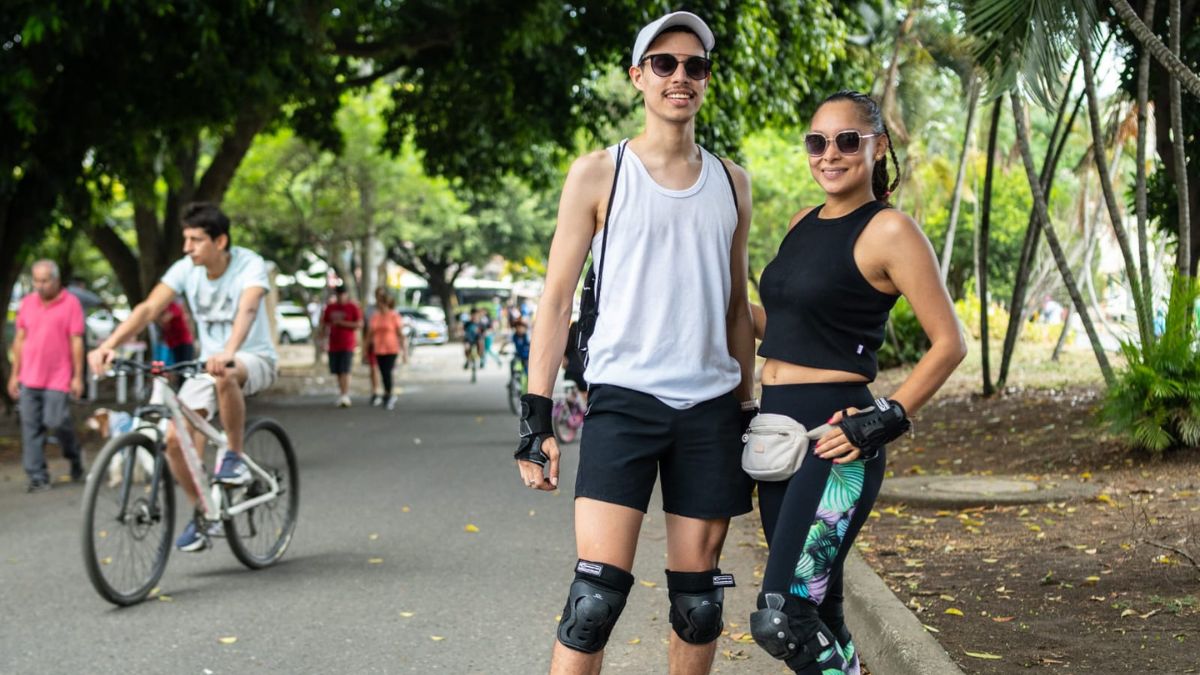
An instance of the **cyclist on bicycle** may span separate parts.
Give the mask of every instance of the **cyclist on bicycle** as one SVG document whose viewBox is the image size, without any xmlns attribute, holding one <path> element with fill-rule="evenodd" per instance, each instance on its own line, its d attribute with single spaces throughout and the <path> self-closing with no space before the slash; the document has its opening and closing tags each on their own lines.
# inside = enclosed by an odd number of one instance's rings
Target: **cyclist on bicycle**
<svg viewBox="0 0 1200 675">
<path fill-rule="evenodd" d="M 464 336 L 464 352 L 465 358 L 463 370 L 469 369 L 473 360 L 477 362 L 478 366 L 482 368 L 483 327 L 478 309 L 472 309 L 467 319 L 463 324 Z"/>
<path fill-rule="evenodd" d="M 514 350 L 513 368 L 519 360 L 522 367 L 522 372 L 528 372 L 529 357 L 530 351 L 530 338 L 527 331 L 527 326 L 522 320 L 513 325 L 513 333 L 511 340 Z"/>
<path fill-rule="evenodd" d="M 242 459 L 246 397 L 268 389 L 276 380 L 276 355 L 263 302 L 269 286 L 266 264 L 258 254 L 245 248 L 231 246 L 229 220 L 214 203 L 199 202 L 186 206 L 181 217 L 185 257 L 173 264 L 143 302 L 87 357 L 93 372 L 104 372 L 115 356 L 115 347 L 138 334 L 180 294 L 185 297 L 197 324 L 205 374 L 185 380 L 178 392 L 179 401 L 208 420 L 218 411 L 224 425 L 229 447 L 213 481 L 229 485 L 244 485 L 251 481 L 250 470 Z M 184 460 L 173 423 L 167 423 L 167 457 L 172 473 L 194 506 L 198 500 L 196 484 Z M 208 533 L 199 529 L 194 518 L 175 542 L 180 551 L 199 551 L 209 546 Z M 203 450 L 204 436 L 190 428 L 198 450 Z"/>
</svg>

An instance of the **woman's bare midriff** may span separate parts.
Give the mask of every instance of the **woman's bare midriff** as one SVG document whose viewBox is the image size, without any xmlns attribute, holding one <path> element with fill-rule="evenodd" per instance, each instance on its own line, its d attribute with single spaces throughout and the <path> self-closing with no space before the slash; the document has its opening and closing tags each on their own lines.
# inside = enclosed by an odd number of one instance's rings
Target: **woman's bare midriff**
<svg viewBox="0 0 1200 675">
<path fill-rule="evenodd" d="M 761 381 L 764 385 L 806 384 L 819 383 L 836 383 L 869 382 L 868 378 L 860 374 L 846 371 L 823 369 L 804 366 L 768 358 L 765 362 L 762 370 Z"/>
</svg>

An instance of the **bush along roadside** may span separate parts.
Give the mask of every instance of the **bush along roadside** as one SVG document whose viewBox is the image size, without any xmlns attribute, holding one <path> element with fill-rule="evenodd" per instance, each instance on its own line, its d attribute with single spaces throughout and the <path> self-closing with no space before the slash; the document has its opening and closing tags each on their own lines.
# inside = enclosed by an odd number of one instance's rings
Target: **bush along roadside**
<svg viewBox="0 0 1200 675">
<path fill-rule="evenodd" d="M 1197 342 L 1197 322 L 1194 309 L 1200 294 L 1200 287 L 1195 278 L 1177 274 L 1173 282 L 1163 331 L 1152 344 L 1141 346 L 1131 343 L 1121 345 L 1128 364 L 1109 391 L 1101 414 L 1111 430 L 1135 448 L 1160 453 L 1171 449 L 1200 447 L 1200 346 Z"/>
</svg>

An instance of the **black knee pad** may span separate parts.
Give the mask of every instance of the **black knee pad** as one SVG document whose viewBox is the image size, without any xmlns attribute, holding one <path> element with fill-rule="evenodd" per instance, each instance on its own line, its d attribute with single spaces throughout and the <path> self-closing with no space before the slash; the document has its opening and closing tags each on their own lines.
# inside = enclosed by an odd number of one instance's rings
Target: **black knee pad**
<svg viewBox="0 0 1200 675">
<path fill-rule="evenodd" d="M 669 616 L 673 629 L 680 638 L 691 644 L 707 644 L 720 636 L 722 629 L 723 593 L 724 587 L 734 587 L 733 575 L 723 574 L 718 568 L 704 572 L 678 572 L 666 571 L 671 608 Z"/>
<path fill-rule="evenodd" d="M 580 559 L 577 563 L 575 578 L 571 585 L 568 599 L 563 611 L 557 633 L 558 640 L 567 647 L 585 653 L 596 653 L 604 648 L 611 632 L 624 607 L 634 579 L 630 573 L 613 566 Z"/>
<path fill-rule="evenodd" d="M 818 607 L 818 615 L 820 619 L 835 637 L 840 645 L 845 646 L 851 642 L 852 637 L 845 623 L 843 606 L 841 602 L 833 603 L 828 602 Z"/>
<path fill-rule="evenodd" d="M 759 610 L 751 614 L 751 633 L 756 643 L 775 658 L 784 661 L 788 667 L 797 672 L 817 662 L 820 656 L 830 648 L 835 646 L 835 637 L 819 618 L 817 607 L 812 602 L 781 593 L 765 591 L 759 594 L 758 603 Z"/>
</svg>

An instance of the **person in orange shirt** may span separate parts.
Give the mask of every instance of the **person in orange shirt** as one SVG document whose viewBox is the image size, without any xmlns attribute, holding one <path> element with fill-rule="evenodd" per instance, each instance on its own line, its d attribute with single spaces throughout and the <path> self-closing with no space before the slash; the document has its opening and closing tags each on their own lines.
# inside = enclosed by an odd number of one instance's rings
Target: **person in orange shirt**
<svg viewBox="0 0 1200 675">
<path fill-rule="evenodd" d="M 389 410 L 395 409 L 396 397 L 393 392 L 393 371 L 398 357 L 407 363 L 408 357 L 408 347 L 402 318 L 395 310 L 395 299 L 386 291 L 377 295 L 377 306 L 369 324 L 367 342 L 373 353 L 383 385 L 385 406 Z"/>
</svg>

